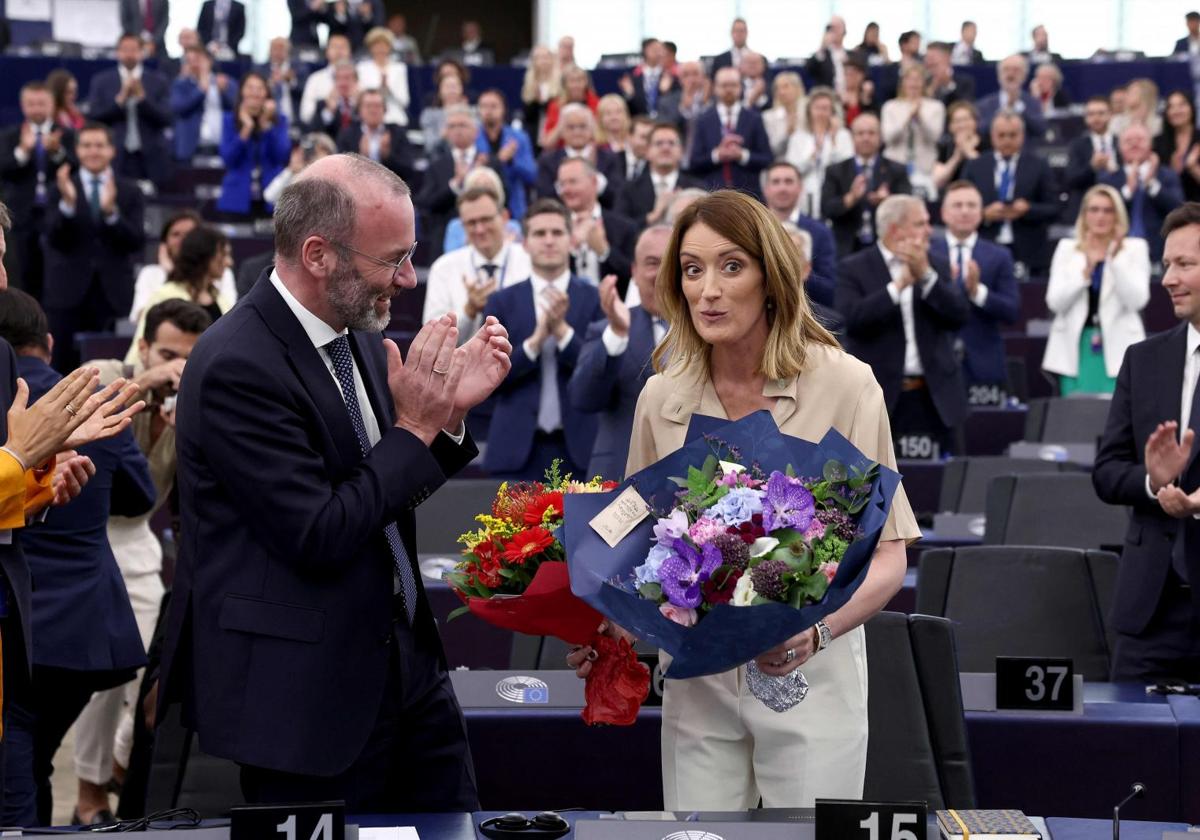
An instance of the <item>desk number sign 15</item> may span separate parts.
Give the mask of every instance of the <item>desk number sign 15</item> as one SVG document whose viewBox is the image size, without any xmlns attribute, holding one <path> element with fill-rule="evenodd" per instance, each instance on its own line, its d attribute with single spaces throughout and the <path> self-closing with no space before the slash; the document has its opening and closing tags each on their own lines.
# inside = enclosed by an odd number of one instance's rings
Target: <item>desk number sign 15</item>
<svg viewBox="0 0 1200 840">
<path fill-rule="evenodd" d="M 231 812 L 231 840 L 344 840 L 345 830 L 345 810 L 343 801 L 286 805 L 252 806 L 234 808 Z"/>
<path fill-rule="evenodd" d="M 922 840 L 926 837 L 927 802 L 874 802 L 866 801 L 817 799 L 815 803 L 815 840 Z"/>
</svg>

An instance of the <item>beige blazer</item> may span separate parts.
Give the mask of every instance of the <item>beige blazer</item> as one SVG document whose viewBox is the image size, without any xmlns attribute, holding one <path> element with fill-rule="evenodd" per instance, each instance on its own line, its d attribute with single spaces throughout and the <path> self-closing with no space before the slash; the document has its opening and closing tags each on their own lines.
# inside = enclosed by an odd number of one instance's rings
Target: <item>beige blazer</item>
<svg viewBox="0 0 1200 840">
<path fill-rule="evenodd" d="M 807 440 L 818 442 L 831 427 L 837 429 L 866 456 L 896 470 L 895 456 L 883 394 L 869 366 L 837 348 L 815 344 L 809 347 L 805 370 L 791 380 L 770 380 L 764 385 L 763 396 L 777 398 L 772 414 L 781 432 Z M 671 370 L 648 379 L 636 406 L 626 476 L 654 463 L 683 445 L 689 420 L 694 413 L 721 418 L 728 417 L 707 375 Z M 911 543 L 922 536 L 902 485 L 898 487 L 880 540 L 903 539 Z"/>
</svg>

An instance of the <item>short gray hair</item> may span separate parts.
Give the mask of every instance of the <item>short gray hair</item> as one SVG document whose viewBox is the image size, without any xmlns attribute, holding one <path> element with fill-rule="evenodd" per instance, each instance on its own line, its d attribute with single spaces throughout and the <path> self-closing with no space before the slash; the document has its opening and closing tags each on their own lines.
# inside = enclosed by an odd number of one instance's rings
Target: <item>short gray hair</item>
<svg viewBox="0 0 1200 840">
<path fill-rule="evenodd" d="M 692 187 L 679 190 L 672 201 L 664 218 L 664 223 L 673 225 L 677 217 L 676 209 L 681 202 L 685 201 L 689 204 L 707 196 L 709 192 L 701 188 L 696 187 Z"/>
<path fill-rule="evenodd" d="M 11 229 L 12 224 L 12 220 L 10 212 L 6 205 L 0 200 L 0 229 L 7 230 Z"/>
<path fill-rule="evenodd" d="M 574 114 L 582 114 L 586 116 L 590 123 L 595 124 L 595 116 L 587 106 L 581 103 L 575 102 L 564 105 L 560 112 L 559 122 L 561 122 L 567 117 Z"/>
<path fill-rule="evenodd" d="M 890 228 L 904 222 L 909 213 L 916 209 L 920 209 L 923 204 L 921 199 L 911 195 L 903 194 L 895 194 L 887 197 L 880 204 L 876 212 L 875 226 L 877 238 L 882 239 Z"/>
<path fill-rule="evenodd" d="M 344 183 L 327 177 L 302 174 L 284 189 L 274 210 L 275 253 L 284 262 L 294 262 L 299 256 L 301 246 L 308 237 L 316 235 L 331 241 L 346 242 L 353 239 L 357 220 L 356 190 L 367 182 L 387 190 L 395 197 L 409 197 L 412 190 L 401 178 L 383 165 L 357 154 L 330 156 L 344 158 L 348 169 Z"/>
</svg>

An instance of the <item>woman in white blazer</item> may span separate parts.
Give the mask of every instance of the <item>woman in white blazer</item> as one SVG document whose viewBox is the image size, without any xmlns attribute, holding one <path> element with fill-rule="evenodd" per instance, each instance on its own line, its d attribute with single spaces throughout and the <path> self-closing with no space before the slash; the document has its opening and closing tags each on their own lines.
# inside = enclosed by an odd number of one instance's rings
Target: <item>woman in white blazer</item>
<svg viewBox="0 0 1200 840">
<path fill-rule="evenodd" d="M 810 91 L 804 108 L 805 126 L 796 130 L 789 139 L 785 159 L 796 166 L 804 179 L 804 193 L 802 204 L 804 214 L 817 219 L 821 218 L 820 207 L 824 176 L 826 168 L 854 156 L 851 134 L 841 125 L 836 98 L 832 88 L 818 87 Z"/>
<path fill-rule="evenodd" d="M 383 93 L 385 102 L 385 123 L 401 126 L 408 126 L 407 108 L 410 98 L 406 64 L 392 57 L 393 40 L 390 31 L 383 27 L 375 27 L 366 34 L 365 45 L 370 57 L 359 62 L 357 66 L 360 90 L 378 89 Z"/>
<path fill-rule="evenodd" d="M 925 197 L 930 200 L 937 196 L 933 186 L 933 172 L 937 159 L 937 144 L 945 129 L 945 106 L 938 100 L 925 95 L 925 71 L 921 65 L 913 64 L 903 69 L 899 83 L 899 96 L 884 103 L 881 113 L 881 131 L 885 146 L 883 153 L 885 157 L 908 168 L 909 179 L 913 186 L 927 193 Z"/>
<path fill-rule="evenodd" d="M 1054 316 L 1042 365 L 1045 371 L 1059 375 L 1062 394 L 1081 393 L 1112 393 L 1124 353 L 1130 345 L 1146 337 L 1140 313 L 1149 299 L 1151 267 L 1147 243 L 1143 239 L 1128 237 L 1129 224 L 1124 201 L 1113 187 L 1097 184 L 1085 194 L 1075 228 L 1075 238 L 1060 240 L 1054 255 L 1046 295 L 1046 304 Z"/>
</svg>

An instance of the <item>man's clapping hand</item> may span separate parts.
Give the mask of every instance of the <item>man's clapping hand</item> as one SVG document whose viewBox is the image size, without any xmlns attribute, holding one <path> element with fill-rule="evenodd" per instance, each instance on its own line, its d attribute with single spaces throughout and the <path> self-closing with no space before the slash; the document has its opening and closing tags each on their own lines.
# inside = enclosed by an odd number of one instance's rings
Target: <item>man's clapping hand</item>
<svg viewBox="0 0 1200 840">
<path fill-rule="evenodd" d="M 453 316 L 445 315 L 424 325 L 412 342 L 407 357 L 403 359 L 396 343 L 389 339 L 384 340 L 388 366 L 388 385 L 394 402 L 396 426 L 407 430 L 429 445 L 438 433 L 449 425 L 454 408 L 454 398 L 466 363 L 467 353 L 464 348 L 457 348 L 457 330 Z"/>
<path fill-rule="evenodd" d="M 511 368 L 511 355 L 512 349 L 507 330 L 494 316 L 489 316 L 478 332 L 458 350 L 465 354 L 465 367 L 454 398 L 453 409 L 448 428 L 454 430 L 459 428 L 468 411 L 488 398 L 503 381 Z"/>
<path fill-rule="evenodd" d="M 610 274 L 603 278 L 599 286 L 600 300 L 601 306 L 607 318 L 610 327 L 616 335 L 623 338 L 628 335 L 630 327 L 630 312 L 628 307 L 621 298 L 617 285 L 617 277 Z"/>
<path fill-rule="evenodd" d="M 1160 490 L 1175 481 L 1186 467 L 1191 451 L 1195 435 L 1194 431 L 1190 429 L 1184 430 L 1181 441 L 1177 437 L 1179 425 L 1175 420 L 1164 423 L 1160 423 L 1147 439 L 1144 452 L 1144 459 L 1152 493 L 1158 494 Z"/>
</svg>

